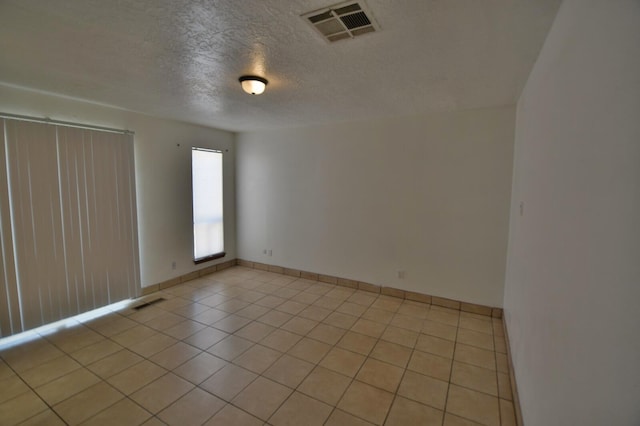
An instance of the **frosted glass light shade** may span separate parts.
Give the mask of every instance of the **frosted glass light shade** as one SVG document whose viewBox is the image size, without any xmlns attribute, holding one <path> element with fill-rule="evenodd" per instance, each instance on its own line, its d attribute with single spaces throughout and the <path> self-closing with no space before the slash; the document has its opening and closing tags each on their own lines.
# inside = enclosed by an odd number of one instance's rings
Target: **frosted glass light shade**
<svg viewBox="0 0 640 426">
<path fill-rule="evenodd" d="M 262 94 L 265 90 L 268 83 L 266 79 L 260 77 L 254 76 L 242 76 L 239 80 L 244 91 L 249 94 L 256 95 Z"/>
</svg>

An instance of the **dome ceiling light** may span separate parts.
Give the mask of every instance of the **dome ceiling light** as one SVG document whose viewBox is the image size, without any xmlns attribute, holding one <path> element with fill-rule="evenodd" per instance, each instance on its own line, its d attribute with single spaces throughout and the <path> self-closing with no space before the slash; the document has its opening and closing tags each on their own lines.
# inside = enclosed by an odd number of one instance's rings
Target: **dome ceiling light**
<svg viewBox="0 0 640 426">
<path fill-rule="evenodd" d="M 254 95 L 260 95 L 265 91 L 268 81 L 264 78 L 256 76 L 240 76 L 239 80 L 241 84 L 242 88 L 246 93 Z"/>
</svg>

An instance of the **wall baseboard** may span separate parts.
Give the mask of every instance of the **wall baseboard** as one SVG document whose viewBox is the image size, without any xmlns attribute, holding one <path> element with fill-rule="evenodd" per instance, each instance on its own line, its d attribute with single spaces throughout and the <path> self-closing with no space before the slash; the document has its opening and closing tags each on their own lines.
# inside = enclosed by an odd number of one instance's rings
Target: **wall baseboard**
<svg viewBox="0 0 640 426">
<path fill-rule="evenodd" d="M 515 375 L 515 372 L 513 364 L 510 344 L 506 322 L 506 320 L 503 315 L 502 324 L 505 338 L 507 353 L 507 357 L 509 369 L 509 376 L 510 380 L 512 397 L 517 425 L 522 426 L 524 425 L 520 404 Z"/>
<path fill-rule="evenodd" d="M 178 276 L 162 282 L 141 288 L 141 292 L 140 296 L 144 296 L 191 280 L 223 270 L 236 265 L 238 260 L 232 259 L 227 261 L 200 269 L 189 273 Z"/>
<path fill-rule="evenodd" d="M 281 266 L 249 261 L 241 259 L 237 259 L 237 265 L 259 270 L 284 274 L 290 276 L 341 286 L 362 290 L 404 299 L 426 303 L 461 311 L 501 319 L 503 311 L 502 308 L 493 307 L 465 302 L 425 294 L 421 293 L 367 283 L 344 278 L 331 276 L 318 273 L 286 268 Z"/>
</svg>

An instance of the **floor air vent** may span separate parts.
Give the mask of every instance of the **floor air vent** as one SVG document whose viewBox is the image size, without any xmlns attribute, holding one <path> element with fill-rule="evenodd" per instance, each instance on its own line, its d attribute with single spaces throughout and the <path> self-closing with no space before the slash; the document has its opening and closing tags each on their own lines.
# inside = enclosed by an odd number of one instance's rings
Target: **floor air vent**
<svg viewBox="0 0 640 426">
<path fill-rule="evenodd" d="M 356 37 L 368 33 L 378 31 L 379 27 L 375 21 L 371 13 L 366 7 L 363 1 L 357 2 L 349 2 L 343 3 L 302 15 L 302 17 L 314 27 L 327 41 L 332 42 Z"/>
<path fill-rule="evenodd" d="M 166 300 L 167 299 L 162 298 L 158 298 L 149 301 L 140 305 L 133 307 L 133 309 L 138 310 L 140 310 L 147 307 L 152 305 Z"/>
</svg>

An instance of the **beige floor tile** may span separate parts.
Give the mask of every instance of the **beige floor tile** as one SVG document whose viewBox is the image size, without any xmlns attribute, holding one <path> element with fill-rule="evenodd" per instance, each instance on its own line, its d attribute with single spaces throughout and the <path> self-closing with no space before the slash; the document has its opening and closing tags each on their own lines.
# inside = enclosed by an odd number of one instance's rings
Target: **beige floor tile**
<svg viewBox="0 0 640 426">
<path fill-rule="evenodd" d="M 296 290 L 291 288 L 280 288 L 280 289 L 273 292 L 273 295 L 287 299 L 291 299 L 290 298 L 295 296 L 300 293 L 300 290 Z"/>
<path fill-rule="evenodd" d="M 81 365 L 72 358 L 68 356 L 62 356 L 56 358 L 41 365 L 25 371 L 20 374 L 23 380 L 33 388 L 41 386 L 51 381 L 67 374 L 81 367 Z"/>
<path fill-rule="evenodd" d="M 394 313 L 391 311 L 381 309 L 373 307 L 369 307 L 363 314 L 361 318 L 377 322 L 386 325 L 390 323 L 394 316 Z"/>
<path fill-rule="evenodd" d="M 172 370 L 200 353 L 202 351 L 183 342 L 179 342 L 150 357 L 149 360 L 168 370 Z"/>
<path fill-rule="evenodd" d="M 406 301 L 398 308 L 397 313 L 403 315 L 415 318 L 416 319 L 422 320 L 426 319 L 429 311 L 430 306 L 426 304 L 415 302 L 410 302 Z"/>
<path fill-rule="evenodd" d="M 214 374 L 199 385 L 202 388 L 226 401 L 230 401 L 242 390 L 258 377 L 258 375 L 241 367 L 232 364 L 231 363 Z"/>
<path fill-rule="evenodd" d="M 307 338 L 303 338 L 293 347 L 288 352 L 289 355 L 299 358 L 312 363 L 317 364 L 326 354 L 331 348 L 331 346 L 325 343 Z"/>
<path fill-rule="evenodd" d="M 17 375 L 13 375 L 1 380 L 0 381 L 0 403 L 7 401 L 27 392 L 31 391 L 30 387 Z"/>
<path fill-rule="evenodd" d="M 230 313 L 215 308 L 211 308 L 201 312 L 193 316 L 192 320 L 205 325 L 210 326 L 216 322 L 221 320 L 230 315 Z"/>
<path fill-rule="evenodd" d="M 383 340 L 379 340 L 374 347 L 369 356 L 376 359 L 392 364 L 399 367 L 405 368 L 411 356 L 412 352 L 410 348 L 394 343 L 388 342 Z"/>
<path fill-rule="evenodd" d="M 220 358 L 231 361 L 254 345 L 254 342 L 234 335 L 230 335 L 224 339 L 207 349 L 207 352 Z"/>
<path fill-rule="evenodd" d="M 177 343 L 177 340 L 169 336 L 162 334 L 157 334 L 137 344 L 129 346 L 129 349 L 134 352 L 146 358 L 148 358 L 161 351 Z"/>
<path fill-rule="evenodd" d="M 351 382 L 350 378 L 322 367 L 316 367 L 306 378 L 298 388 L 297 390 L 307 395 L 334 406 L 340 399 Z"/>
<path fill-rule="evenodd" d="M 298 294 L 289 300 L 309 305 L 311 304 L 320 298 L 320 295 L 315 294 L 304 291 L 303 292 Z"/>
<path fill-rule="evenodd" d="M 415 349 L 424 352 L 430 353 L 451 359 L 453 358 L 455 343 L 452 341 L 424 334 L 420 334 L 416 343 Z"/>
<path fill-rule="evenodd" d="M 407 329 L 412 331 L 419 332 L 422 330 L 424 320 L 418 318 L 397 313 L 389 324 L 395 327 Z"/>
<path fill-rule="evenodd" d="M 409 330 L 389 325 L 381 337 L 381 339 L 387 341 L 405 346 L 410 348 L 414 347 L 419 333 Z"/>
<path fill-rule="evenodd" d="M 198 300 L 198 303 L 211 307 L 214 307 L 219 305 L 232 299 L 229 297 L 219 294 L 214 294 L 209 296 L 202 298 Z"/>
<path fill-rule="evenodd" d="M 313 305 L 307 307 L 298 314 L 301 317 L 312 320 L 317 321 L 321 321 L 325 319 L 329 315 L 333 312 L 329 309 L 318 306 Z"/>
<path fill-rule="evenodd" d="M 272 309 L 278 306 L 286 301 L 286 299 L 271 295 L 269 295 L 255 302 L 255 304 Z"/>
<path fill-rule="evenodd" d="M 227 404 L 224 401 L 198 388 L 195 388 L 158 414 L 157 417 L 169 425 L 194 426 L 198 426 L 204 423 Z"/>
<path fill-rule="evenodd" d="M 343 349 L 334 346 L 326 355 L 319 364 L 321 366 L 350 377 L 354 377 L 362 365 L 366 358 L 362 355 Z"/>
<path fill-rule="evenodd" d="M 512 392 L 509 374 L 497 372 L 498 384 L 498 389 L 499 397 L 511 401 L 512 399 Z"/>
<path fill-rule="evenodd" d="M 498 396 L 497 374 L 496 371 L 483 368 L 460 362 L 454 361 L 451 376 L 451 383 L 482 392 L 495 396 Z"/>
<path fill-rule="evenodd" d="M 229 335 L 224 332 L 211 327 L 207 327 L 182 340 L 186 343 L 196 347 L 200 349 L 205 350 L 212 346 L 223 339 Z"/>
<path fill-rule="evenodd" d="M 458 327 L 459 315 L 458 311 L 448 310 L 449 312 L 442 310 L 437 310 L 431 309 L 428 314 L 427 317 L 428 320 L 441 323 L 448 325 Z"/>
<path fill-rule="evenodd" d="M 294 317 L 292 315 L 287 313 L 278 311 L 277 310 L 273 310 L 258 318 L 258 321 L 269 325 L 275 327 L 279 327 Z"/>
<path fill-rule="evenodd" d="M 270 308 L 254 304 L 252 304 L 236 312 L 236 315 L 250 319 L 254 320 L 265 314 L 270 311 Z"/>
<path fill-rule="evenodd" d="M 190 303 L 184 306 L 173 310 L 173 314 L 174 313 L 188 319 L 193 320 L 198 315 L 210 309 L 208 306 L 202 304 L 196 303 Z"/>
<path fill-rule="evenodd" d="M 261 426 L 265 423 L 263 421 L 231 405 L 227 405 L 223 408 L 207 422 L 206 421 L 205 426 Z"/>
<path fill-rule="evenodd" d="M 407 367 L 407 369 L 448 382 L 450 377 L 452 361 L 450 359 L 427 353 L 416 350 L 415 349 Z"/>
<path fill-rule="evenodd" d="M 104 336 L 86 327 L 82 327 L 78 332 L 57 339 L 55 335 L 49 338 L 58 348 L 67 353 L 75 352 L 80 349 L 99 342 L 105 339 Z"/>
<path fill-rule="evenodd" d="M 335 409 L 330 416 L 324 426 L 369 426 L 373 424 L 368 422 L 364 420 L 354 416 L 341 410 Z"/>
<path fill-rule="evenodd" d="M 298 392 L 294 392 L 270 418 L 269 423 L 275 426 L 297 426 L 302 425 L 315 426 L 322 426 L 334 408 Z"/>
<path fill-rule="evenodd" d="M 163 333 L 168 335 L 176 339 L 182 340 L 188 337 L 205 328 L 207 325 L 191 320 L 185 320 L 167 329 L 163 330 Z"/>
<path fill-rule="evenodd" d="M 214 356 L 206 352 L 204 352 L 197 355 L 173 370 L 173 373 L 194 384 L 197 385 L 228 364 L 228 362 L 220 358 Z"/>
<path fill-rule="evenodd" d="M 27 343 L 27 344 L 12 348 L 3 352 L 2 356 L 4 360 L 11 368 L 20 373 L 50 361 L 65 354 L 62 351 L 53 345 L 47 342 L 43 338 L 39 340 Z"/>
<path fill-rule="evenodd" d="M 302 336 L 306 335 L 319 324 L 318 321 L 297 316 L 293 318 L 286 323 L 280 328 L 297 334 Z"/>
<path fill-rule="evenodd" d="M 462 418 L 463 417 L 456 416 L 450 413 L 445 413 L 444 422 L 444 426 L 481 426 L 480 423 L 474 422 L 470 420 Z"/>
<path fill-rule="evenodd" d="M 390 392 L 395 393 L 397 389 L 404 372 L 404 369 L 370 358 L 368 358 L 362 366 L 355 378 L 360 381 Z"/>
<path fill-rule="evenodd" d="M 8 400 L 0 404 L 0 419 L 3 424 L 12 425 L 17 424 L 47 409 L 47 405 L 33 392 L 27 392 Z"/>
<path fill-rule="evenodd" d="M 238 315 L 232 314 L 214 323 L 212 327 L 231 334 L 237 331 L 251 322 L 253 320 Z"/>
<path fill-rule="evenodd" d="M 127 348 L 131 346 L 139 343 L 154 335 L 158 334 L 158 332 L 149 327 L 142 325 L 138 325 L 110 338 L 115 341 L 115 342 Z"/>
<path fill-rule="evenodd" d="M 301 303 L 292 300 L 288 300 L 274 309 L 278 311 L 287 313 L 292 315 L 296 315 L 309 306 L 307 304 Z"/>
<path fill-rule="evenodd" d="M 295 345 L 302 337 L 297 334 L 285 330 L 279 329 L 274 331 L 260 341 L 260 344 L 267 347 L 283 352 L 285 352 Z"/>
<path fill-rule="evenodd" d="M 39 413 L 19 424 L 21 426 L 66 426 L 65 422 L 51 409 L 48 409 Z"/>
<path fill-rule="evenodd" d="M 60 416 L 63 420 L 69 424 L 79 424 L 125 397 L 115 389 L 103 381 L 92 386 L 56 405 L 52 407 Z"/>
<path fill-rule="evenodd" d="M 216 309 L 222 310 L 230 313 L 234 313 L 250 305 L 249 303 L 238 299 L 231 299 L 218 305 L 216 305 Z"/>
<path fill-rule="evenodd" d="M 93 385 L 100 382 L 100 378 L 89 371 L 85 369 L 81 368 L 61 377 L 35 389 L 39 396 L 52 406 Z"/>
<path fill-rule="evenodd" d="M 386 325 L 373 321 L 366 319 L 360 318 L 354 325 L 351 329 L 351 331 L 365 335 L 375 338 L 379 338 L 385 330 Z"/>
<path fill-rule="evenodd" d="M 335 288 L 326 293 L 326 296 L 332 298 L 344 301 L 345 300 L 347 299 L 356 292 L 355 290 L 351 289 L 344 288 L 338 287 L 340 288 Z"/>
<path fill-rule="evenodd" d="M 91 327 L 96 331 L 106 337 L 114 336 L 123 332 L 138 325 L 138 323 L 125 317 L 118 315 L 107 323 L 101 323 Z"/>
<path fill-rule="evenodd" d="M 351 295 L 347 300 L 349 302 L 355 303 L 363 306 L 368 308 L 377 300 L 378 296 L 370 293 L 370 292 L 361 291 L 357 291 Z"/>
<path fill-rule="evenodd" d="M 295 389 L 302 381 L 313 369 L 314 365 L 305 361 L 290 356 L 285 354 L 263 373 L 264 376 L 272 380 L 289 387 Z"/>
<path fill-rule="evenodd" d="M 143 358 L 136 354 L 125 349 L 104 358 L 86 367 L 101 378 L 105 379 L 114 375 L 122 371 L 143 360 Z"/>
<path fill-rule="evenodd" d="M 398 389 L 398 394 L 409 399 L 423 403 L 444 411 L 449 383 L 445 381 L 439 380 L 434 378 L 410 371 L 406 371 Z"/>
<path fill-rule="evenodd" d="M 460 343 L 456 345 L 454 356 L 454 360 L 493 370 L 496 370 L 496 360 L 494 352 Z"/>
<path fill-rule="evenodd" d="M 399 308 L 402 304 L 403 300 L 398 298 L 386 296 L 380 296 L 371 306 L 371 307 L 395 313 Z"/>
<path fill-rule="evenodd" d="M 90 345 L 70 354 L 70 356 L 83 365 L 88 365 L 123 349 L 120 345 L 110 340 L 105 339 L 97 343 Z"/>
<path fill-rule="evenodd" d="M 456 342 L 485 349 L 493 351 L 494 350 L 493 337 L 489 334 L 484 333 L 471 330 L 467 329 L 460 328 L 458 331 Z"/>
<path fill-rule="evenodd" d="M 276 327 L 261 322 L 255 321 L 245 326 L 240 330 L 234 333 L 234 335 L 257 343 L 258 342 L 271 333 L 276 330 Z"/>
<path fill-rule="evenodd" d="M 292 390 L 271 380 L 261 377 L 259 377 L 248 386 L 233 399 L 233 404 L 253 415 L 261 419 L 266 421 L 291 394 Z"/>
<path fill-rule="evenodd" d="M 493 334 L 493 328 L 492 323 L 489 319 L 485 320 L 470 318 L 461 315 L 459 322 L 459 327 L 462 328 L 472 330 L 489 334 Z"/>
<path fill-rule="evenodd" d="M 482 393 L 451 384 L 449 390 L 447 401 L 446 411 L 458 416 L 478 422 L 485 425 L 491 426 L 500 424 L 499 405 L 498 398 Z"/>
<path fill-rule="evenodd" d="M 333 311 L 336 308 L 342 304 L 342 301 L 339 299 L 329 297 L 325 296 L 321 297 L 313 303 L 313 306 L 316 306 Z"/>
<path fill-rule="evenodd" d="M 517 423 L 514 409 L 513 402 L 502 399 L 500 399 L 499 402 L 500 407 L 500 411 L 501 425 L 506 426 L 516 426 Z"/>
<path fill-rule="evenodd" d="M 351 302 L 346 301 L 340 305 L 335 311 L 337 312 L 354 316 L 359 317 L 366 311 L 367 307 Z"/>
<path fill-rule="evenodd" d="M 338 343 L 337 346 L 366 356 L 371 352 L 377 341 L 377 339 L 372 337 L 350 331 L 349 330 L 342 338 Z"/>
<path fill-rule="evenodd" d="M 142 424 L 151 417 L 150 413 L 129 399 L 128 398 L 124 398 L 85 421 L 82 425 L 85 426 L 109 426 L 113 425 L 124 426 L 136 426 Z"/>
<path fill-rule="evenodd" d="M 134 401 L 153 414 L 157 413 L 172 403 L 195 387 L 189 382 L 171 373 L 169 373 L 135 392 L 130 396 Z"/>
<path fill-rule="evenodd" d="M 354 325 L 358 318 L 358 317 L 351 315 L 339 312 L 333 312 L 322 321 L 323 323 L 331 325 L 337 327 L 345 329 L 350 329 Z"/>
<path fill-rule="evenodd" d="M 321 323 L 320 323 L 306 335 L 309 337 L 331 345 L 335 345 L 342 337 L 346 332 L 344 329 Z"/>
<path fill-rule="evenodd" d="M 168 372 L 159 366 L 147 360 L 143 360 L 143 361 L 130 367 L 107 379 L 107 382 L 126 395 L 128 395 L 159 378 Z"/>
<path fill-rule="evenodd" d="M 258 344 L 256 344 L 241 355 L 234 359 L 233 363 L 238 365 L 255 373 L 261 374 L 275 362 L 282 354 L 277 351 Z"/>
<path fill-rule="evenodd" d="M 0 358 L 0 380 L 5 379 L 11 376 L 15 376 L 15 374 L 13 370 Z"/>
<path fill-rule="evenodd" d="M 357 381 L 353 381 L 336 407 L 340 409 L 378 425 L 383 423 L 393 400 L 393 394 L 363 383 Z"/>
<path fill-rule="evenodd" d="M 384 426 L 430 425 L 441 425 L 443 417 L 443 412 L 434 408 L 401 397 L 397 397 L 394 401 Z"/>
<path fill-rule="evenodd" d="M 159 331 L 163 331 L 176 325 L 184 321 L 184 317 L 169 312 L 165 312 L 165 313 L 157 317 L 150 321 L 144 324 L 154 329 Z"/>
<path fill-rule="evenodd" d="M 448 325 L 433 321 L 425 320 L 423 324 L 422 333 L 452 341 L 456 340 L 457 331 L 457 327 Z"/>
</svg>

